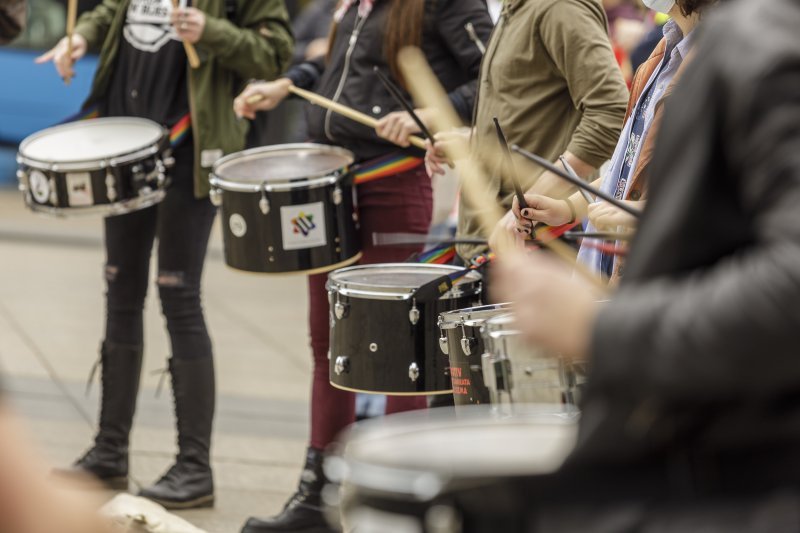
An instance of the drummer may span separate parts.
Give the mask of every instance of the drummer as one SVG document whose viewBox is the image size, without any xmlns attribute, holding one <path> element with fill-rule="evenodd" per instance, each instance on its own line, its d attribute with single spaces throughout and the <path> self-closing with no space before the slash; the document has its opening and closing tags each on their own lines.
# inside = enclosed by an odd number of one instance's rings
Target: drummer
<svg viewBox="0 0 800 533">
<path fill-rule="evenodd" d="M 797 357 L 800 287 L 800 161 L 798 157 L 800 104 L 796 88 L 800 58 L 796 30 L 800 20 L 800 5 L 791 0 L 763 0 L 757 3 L 738 1 L 723 3 L 705 25 L 692 61 L 667 105 L 651 167 L 651 196 L 617 295 L 599 312 L 582 280 L 574 279 L 546 256 L 514 257 L 499 261 L 496 290 L 503 296 L 515 299 L 522 327 L 532 340 L 569 356 L 588 359 L 591 370 L 577 449 L 556 477 L 571 489 L 559 506 L 536 510 L 535 520 L 549 531 L 597 531 L 596 525 L 614 523 L 615 530 L 714 533 L 795 530 L 800 506 L 800 464 L 796 453 L 800 442 L 800 368 Z M 523 504 L 528 511 L 537 496 L 528 491 Z"/>
<path fill-rule="evenodd" d="M 422 154 L 407 150 L 409 135 L 418 131 L 411 117 L 400 109 L 373 71 L 375 65 L 403 86 L 397 63 L 397 52 L 406 45 L 420 45 L 464 120 L 469 120 L 474 102 L 481 53 L 464 27 L 471 22 L 480 39 L 487 40 L 492 28 L 492 22 L 483 0 L 387 0 L 363 1 L 345 0 L 336 12 L 329 57 L 305 62 L 291 69 L 284 78 L 270 83 L 253 83 L 235 100 L 237 114 L 252 118 L 256 111 L 272 109 L 288 96 L 290 86 L 316 90 L 319 94 L 343 103 L 380 120 L 377 130 L 372 130 L 317 107 L 310 107 L 307 114 L 312 140 L 342 146 L 355 153 L 364 171 L 391 163 L 382 178 L 358 186 L 358 194 L 361 240 L 365 245 L 362 264 L 402 261 L 421 249 L 417 247 L 377 248 L 371 246 L 373 232 L 394 232 L 427 234 L 432 216 L 432 186 L 423 166 Z M 323 451 L 342 429 L 355 421 L 354 395 L 329 385 L 329 310 L 325 286 L 327 275 L 309 276 L 310 323 L 314 368 L 311 408 L 311 437 L 303 474 L 297 490 L 277 517 L 264 520 L 251 518 L 242 531 L 246 533 L 285 531 L 325 531 L 327 527 L 320 508 L 320 492 L 325 482 L 322 470 Z M 389 413 L 426 407 L 425 397 L 388 396 L 386 409 Z M 265 98 L 257 104 L 246 103 L 255 94 Z M 428 111 L 422 109 L 418 111 L 423 121 L 429 121 Z"/>
<path fill-rule="evenodd" d="M 647 176 L 655 142 L 657 125 L 661 122 L 664 102 L 671 94 L 688 62 L 694 40 L 694 30 L 700 19 L 701 12 L 717 0 L 643 0 L 651 10 L 667 9 L 671 19 L 663 27 L 664 37 L 648 59 L 637 71 L 633 81 L 626 121 L 608 170 L 603 178 L 595 181 L 594 185 L 610 195 L 636 209 L 643 210 L 647 194 Z M 533 221 L 555 226 L 566 224 L 576 218 L 582 220 L 588 216 L 589 224 L 585 231 L 634 231 L 637 219 L 630 214 L 604 201 L 589 204 L 581 193 L 577 192 L 568 198 L 560 199 L 534 194 L 525 195 L 528 208 L 521 212 L 515 197 L 512 208 L 519 220 L 513 231 L 528 235 L 532 233 Z M 622 259 L 598 249 L 597 242 L 591 239 L 585 239 L 579 252 L 579 260 L 614 284 L 618 282 L 622 267 Z"/>
<path fill-rule="evenodd" d="M 516 144 L 555 162 L 562 154 L 582 178 L 589 178 L 612 154 L 624 119 L 627 88 L 613 53 L 607 31 L 607 19 L 600 3 L 590 0 L 518 0 L 505 2 L 500 20 L 488 48 L 481 72 L 480 90 L 471 140 L 474 151 L 486 146 L 498 146 L 493 118 L 498 118 L 510 145 Z M 496 234 L 514 229 L 517 219 L 512 210 L 513 185 L 498 175 L 493 177 L 486 201 L 498 201 L 508 212 L 495 230 Z M 569 189 L 561 179 L 550 173 L 521 172 L 519 176 L 523 189 L 536 194 L 559 195 Z M 479 237 L 477 210 L 462 195 L 459 207 L 459 237 Z M 433 173 L 443 173 L 443 148 L 447 142 L 458 142 L 464 134 L 439 133 L 438 148 L 428 150 L 428 163 Z M 485 251 L 485 246 L 459 245 L 456 249 L 463 260 L 468 261 L 476 254 Z M 518 168 L 528 166 L 519 161 Z"/>
<path fill-rule="evenodd" d="M 174 165 L 171 171 L 172 183 L 162 204 L 132 213 L 105 219 L 106 276 L 106 335 L 101 347 L 102 393 L 99 429 L 93 446 L 64 474 L 89 473 L 113 488 L 127 488 L 129 435 L 134 414 L 143 356 L 143 308 L 149 280 L 150 257 L 154 241 L 158 239 L 158 289 L 171 343 L 172 356 L 168 363 L 174 393 L 179 452 L 174 463 L 159 481 L 139 493 L 169 508 L 186 508 L 213 505 L 214 489 L 209 453 L 215 402 L 215 380 L 211 343 L 201 307 L 200 283 L 209 235 L 216 211 L 208 199 L 208 173 L 213 163 L 224 154 L 244 149 L 246 126 L 230 111 L 237 79 L 273 78 L 285 69 L 293 49 L 285 5 L 279 0 L 241 0 L 230 4 L 238 10 L 226 13 L 225 2 L 195 2 L 208 11 L 192 7 L 173 9 L 171 0 L 127 0 L 103 3 L 79 19 L 72 40 L 72 57 L 67 56 L 67 37 L 36 61 L 52 61 L 62 78 L 73 75 L 73 64 L 91 48 L 100 50 L 99 63 L 86 108 L 96 108 L 101 115 L 143 117 L 172 128 Z M 181 40 L 195 45 L 202 60 L 198 69 L 190 70 Z"/>
</svg>

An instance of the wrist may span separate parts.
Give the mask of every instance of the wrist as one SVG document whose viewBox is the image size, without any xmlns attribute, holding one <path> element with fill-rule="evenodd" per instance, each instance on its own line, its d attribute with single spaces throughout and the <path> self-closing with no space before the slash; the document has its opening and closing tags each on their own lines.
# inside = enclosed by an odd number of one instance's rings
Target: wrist
<svg viewBox="0 0 800 533">
<path fill-rule="evenodd" d="M 567 220 L 566 224 L 572 224 L 576 221 L 577 217 L 577 212 L 575 206 L 569 198 L 565 198 L 563 201 L 565 205 L 568 214 L 566 216 Z"/>
</svg>

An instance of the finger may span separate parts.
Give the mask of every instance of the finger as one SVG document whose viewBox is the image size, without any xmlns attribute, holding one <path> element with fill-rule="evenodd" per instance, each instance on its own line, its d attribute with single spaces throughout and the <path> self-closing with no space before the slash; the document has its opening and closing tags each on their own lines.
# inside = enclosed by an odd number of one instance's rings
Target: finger
<svg viewBox="0 0 800 533">
<path fill-rule="evenodd" d="M 57 46 L 47 52 L 39 56 L 34 60 L 36 64 L 40 64 L 48 62 L 52 60 L 55 56 Z"/>
</svg>

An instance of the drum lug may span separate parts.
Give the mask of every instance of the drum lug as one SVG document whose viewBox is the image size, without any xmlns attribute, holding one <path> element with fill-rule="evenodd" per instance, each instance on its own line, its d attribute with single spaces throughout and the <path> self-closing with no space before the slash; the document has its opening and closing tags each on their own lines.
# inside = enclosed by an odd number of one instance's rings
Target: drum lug
<svg viewBox="0 0 800 533">
<path fill-rule="evenodd" d="M 336 302 L 334 305 L 334 313 L 337 319 L 341 320 L 349 315 L 349 305 L 340 301 L 338 292 L 336 298 Z"/>
<path fill-rule="evenodd" d="M 412 307 L 409 312 L 409 320 L 412 325 L 416 325 L 419 321 L 420 317 L 420 312 L 416 305 L 416 301 L 412 299 Z"/>
<path fill-rule="evenodd" d="M 448 340 L 446 336 L 445 336 L 442 331 L 442 335 L 439 338 L 439 345 L 441 350 L 445 355 L 449 355 L 449 349 Z"/>
<path fill-rule="evenodd" d="M 266 195 L 266 191 L 262 189 L 261 194 L 261 198 L 259 201 L 259 208 L 263 215 L 267 215 L 270 211 L 270 203 Z"/>
<path fill-rule="evenodd" d="M 105 183 L 107 190 L 106 196 L 110 202 L 114 202 L 117 198 L 116 181 L 112 173 L 106 173 Z M 134 173 L 136 172 L 134 169 Z"/>
<path fill-rule="evenodd" d="M 420 375 L 420 371 L 418 366 L 416 362 L 414 362 L 409 366 L 408 375 L 409 379 L 413 382 L 417 381 Z"/>
<path fill-rule="evenodd" d="M 469 337 L 465 336 L 460 340 L 462 350 L 466 356 L 472 355 L 472 351 L 477 345 L 477 340 L 473 337 Z"/>
<path fill-rule="evenodd" d="M 215 188 L 211 188 L 209 192 L 209 197 L 210 201 L 214 206 L 219 207 L 222 203 L 222 197 L 223 193 L 222 190 Z"/>
<path fill-rule="evenodd" d="M 163 161 L 163 165 L 167 168 L 170 168 L 174 166 L 175 162 L 175 158 L 170 155 L 171 156 L 165 156 L 162 161 Z"/>
<path fill-rule="evenodd" d="M 341 189 L 338 185 L 332 192 L 332 200 L 334 204 L 338 206 L 342 203 L 343 198 L 343 194 Z"/>
<path fill-rule="evenodd" d="M 345 356 L 337 356 L 335 361 L 334 370 L 336 375 L 340 375 L 344 373 L 349 373 L 350 365 L 349 357 Z"/>
<path fill-rule="evenodd" d="M 55 180 L 51 177 L 49 181 L 50 189 L 50 196 L 49 201 L 54 207 L 59 205 L 57 193 Z"/>
</svg>

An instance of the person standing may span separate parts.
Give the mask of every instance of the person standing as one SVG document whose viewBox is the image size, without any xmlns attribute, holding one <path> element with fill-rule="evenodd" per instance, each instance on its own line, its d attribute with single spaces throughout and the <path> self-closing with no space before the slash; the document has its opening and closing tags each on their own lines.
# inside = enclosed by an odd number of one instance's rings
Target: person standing
<svg viewBox="0 0 800 533">
<path fill-rule="evenodd" d="M 381 120 L 376 131 L 315 106 L 309 107 L 307 115 L 311 138 L 318 142 L 342 146 L 352 151 L 363 169 L 376 168 L 387 161 L 402 161 L 401 170 L 392 170 L 381 179 L 359 185 L 357 189 L 361 240 L 364 246 L 361 264 L 403 261 L 420 248 L 416 247 L 373 247 L 373 232 L 409 232 L 427 235 L 432 215 L 432 197 L 431 184 L 423 166 L 422 153 L 409 150 L 408 135 L 417 131 L 417 126 L 392 98 L 372 69 L 377 67 L 403 85 L 397 62 L 397 53 L 403 46 L 416 45 L 421 47 L 457 109 L 465 120 L 469 120 L 476 92 L 476 82 L 482 55 L 464 27 L 470 21 L 481 39 L 486 40 L 493 28 L 484 0 L 346 0 L 337 10 L 328 59 L 321 57 L 294 66 L 285 77 L 274 82 L 251 84 L 236 100 L 236 112 L 251 119 L 257 110 L 271 109 L 288 96 L 290 85 L 313 90 L 321 94 Z M 311 436 L 304 469 L 298 488 L 279 515 L 269 519 L 250 518 L 242 533 L 291 532 L 330 532 L 321 510 L 321 490 L 325 482 L 322 467 L 324 449 L 333 441 L 337 434 L 355 420 L 354 393 L 334 388 L 329 384 L 329 308 L 325 286 L 327 274 L 309 276 L 310 326 L 314 368 L 311 405 Z M 425 397 L 388 396 L 387 413 L 426 407 Z M 254 94 L 264 97 L 259 104 L 247 104 Z M 428 120 L 427 110 L 420 110 L 421 119 Z"/>
<path fill-rule="evenodd" d="M 257 77 L 274 78 L 286 68 L 292 52 L 292 39 L 285 7 L 280 0 L 247 0 L 235 2 L 192 1 L 194 6 L 174 9 L 171 0 L 107 0 L 78 19 L 72 43 L 72 57 L 67 57 L 67 38 L 36 61 L 53 61 L 61 77 L 72 73 L 72 65 L 91 48 L 100 50 L 99 63 L 86 107 L 97 107 L 103 116 L 145 117 L 172 129 L 174 163 L 165 200 L 153 207 L 105 219 L 106 329 L 101 348 L 102 393 L 99 429 L 93 446 L 64 475 L 88 473 L 115 489 L 127 489 L 129 436 L 135 411 L 143 354 L 143 308 L 149 280 L 149 264 L 154 241 L 159 241 L 157 285 L 173 353 L 167 364 L 172 378 L 179 450 L 174 463 L 156 483 L 139 493 L 171 509 L 213 505 L 214 489 L 210 458 L 212 426 L 215 404 L 215 381 L 211 342 L 201 306 L 201 276 L 215 210 L 208 198 L 208 174 L 213 163 L 223 155 L 243 149 L 246 127 L 230 110 L 240 80 Z M 202 64 L 190 70 L 181 40 L 195 44 Z"/>
<path fill-rule="evenodd" d="M 600 309 L 582 283 L 546 257 L 510 257 L 498 268 L 498 292 L 515 298 L 523 332 L 538 344 L 575 358 L 589 359 L 590 370 L 576 449 L 554 478 L 564 486 L 581 487 L 583 498 L 572 493 L 557 506 L 532 506 L 531 518 L 551 532 L 572 531 L 632 531 L 756 533 L 797 530 L 800 501 L 800 400 L 800 376 L 796 334 L 800 325 L 800 213 L 796 207 L 800 198 L 800 96 L 796 89 L 800 74 L 800 5 L 793 0 L 730 0 L 721 4 L 704 24 L 692 60 L 666 107 L 652 166 L 650 200 L 635 239 L 619 291 Z M 605 495 L 602 505 L 591 499 L 593 489 Z"/>
</svg>

